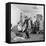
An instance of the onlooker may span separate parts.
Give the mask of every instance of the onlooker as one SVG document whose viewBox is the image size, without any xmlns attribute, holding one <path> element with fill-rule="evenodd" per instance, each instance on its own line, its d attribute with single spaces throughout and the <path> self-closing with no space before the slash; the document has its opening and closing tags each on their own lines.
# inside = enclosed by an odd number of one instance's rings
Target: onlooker
<svg viewBox="0 0 46 46">
<path fill-rule="evenodd" d="M 34 23 L 34 33 L 38 33 L 40 24 L 39 17 L 39 15 L 36 16 L 36 21 Z"/>
</svg>

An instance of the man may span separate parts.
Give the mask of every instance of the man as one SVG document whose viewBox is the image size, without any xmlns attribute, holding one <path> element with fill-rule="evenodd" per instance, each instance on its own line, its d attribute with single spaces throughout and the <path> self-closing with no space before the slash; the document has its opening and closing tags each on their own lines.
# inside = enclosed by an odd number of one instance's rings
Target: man
<svg viewBox="0 0 46 46">
<path fill-rule="evenodd" d="M 33 24 L 31 16 L 30 19 L 31 29 L 33 29 Z"/>
<path fill-rule="evenodd" d="M 30 16 L 30 20 L 31 32 L 30 33 L 34 32 L 33 31 L 33 22 L 31 17 Z"/>
<path fill-rule="evenodd" d="M 37 15 L 36 20 L 34 23 L 34 33 L 38 33 L 39 31 L 40 22 L 39 19 L 39 15 Z"/>
<path fill-rule="evenodd" d="M 27 38 L 29 38 L 29 34 L 27 30 L 28 28 L 28 22 L 29 20 L 27 16 L 26 15 L 25 20 L 22 26 L 24 26 L 26 24 L 25 30 L 24 31 L 26 34 Z"/>
<path fill-rule="evenodd" d="M 39 30 L 39 25 L 40 25 L 39 21 L 36 20 L 35 22 L 34 33 L 37 33 Z"/>
</svg>

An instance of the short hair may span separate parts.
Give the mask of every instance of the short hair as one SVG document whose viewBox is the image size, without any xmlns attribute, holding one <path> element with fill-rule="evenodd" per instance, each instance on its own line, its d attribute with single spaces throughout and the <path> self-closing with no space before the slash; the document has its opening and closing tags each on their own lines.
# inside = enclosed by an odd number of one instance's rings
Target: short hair
<svg viewBox="0 0 46 46">
<path fill-rule="evenodd" d="M 37 14 L 38 17 L 42 17 L 42 15 L 41 14 Z"/>
<path fill-rule="evenodd" d="M 25 18 L 28 18 L 26 15 Z"/>
</svg>

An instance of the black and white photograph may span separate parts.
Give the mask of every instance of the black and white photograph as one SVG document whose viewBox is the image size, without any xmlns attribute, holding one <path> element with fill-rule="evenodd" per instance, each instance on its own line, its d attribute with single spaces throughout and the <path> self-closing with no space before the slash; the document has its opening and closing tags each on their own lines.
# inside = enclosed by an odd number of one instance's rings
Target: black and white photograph
<svg viewBox="0 0 46 46">
<path fill-rule="evenodd" d="M 45 39 L 44 40 L 45 34 L 44 36 L 45 32 L 45 26 L 44 23 L 45 25 L 44 21 L 45 23 L 44 16 L 45 18 L 44 11 L 44 6 L 42 5 L 33 5 L 35 4 L 31 5 L 33 4 L 28 5 L 24 4 L 11 4 L 11 42 L 22 42 L 26 41 L 27 43 L 27 41 L 31 42 L 36 41 L 44 41 Z"/>
</svg>

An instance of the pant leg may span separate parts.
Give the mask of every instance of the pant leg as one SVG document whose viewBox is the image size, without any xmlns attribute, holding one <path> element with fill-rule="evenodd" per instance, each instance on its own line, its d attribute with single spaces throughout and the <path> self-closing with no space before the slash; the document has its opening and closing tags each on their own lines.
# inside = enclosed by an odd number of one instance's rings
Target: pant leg
<svg viewBox="0 0 46 46">
<path fill-rule="evenodd" d="M 24 31 L 25 31 L 27 38 L 29 38 L 29 34 L 27 30 L 28 27 L 26 27 Z"/>
<path fill-rule="evenodd" d="M 36 27 L 34 27 L 33 32 L 34 33 L 36 33 Z"/>
<path fill-rule="evenodd" d="M 30 33 L 26 32 L 25 31 L 27 38 L 29 38 L 29 34 Z"/>
</svg>

